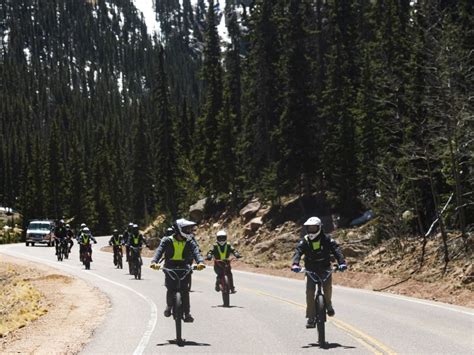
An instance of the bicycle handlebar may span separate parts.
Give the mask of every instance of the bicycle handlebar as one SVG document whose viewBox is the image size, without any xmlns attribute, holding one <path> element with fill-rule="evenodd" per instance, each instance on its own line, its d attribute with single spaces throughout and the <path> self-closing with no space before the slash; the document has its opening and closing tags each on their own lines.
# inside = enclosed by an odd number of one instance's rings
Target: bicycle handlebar
<svg viewBox="0 0 474 355">
<path fill-rule="evenodd" d="M 310 277 L 315 283 L 323 283 L 330 277 L 333 272 L 337 272 L 338 270 L 338 266 L 336 265 L 332 268 L 327 270 L 327 273 L 326 277 L 322 278 L 316 272 L 305 269 L 307 268 L 302 268 L 300 272 L 300 273 L 304 273 Z"/>
<path fill-rule="evenodd" d="M 191 271 L 196 269 L 196 267 L 194 265 L 193 267 L 181 268 L 174 268 L 176 269 L 170 268 L 166 268 L 164 267 L 162 268 L 163 272 L 167 273 L 173 280 L 179 279 L 180 281 L 184 280 Z M 184 271 L 183 275 L 180 277 L 178 274 L 179 271 Z"/>
</svg>

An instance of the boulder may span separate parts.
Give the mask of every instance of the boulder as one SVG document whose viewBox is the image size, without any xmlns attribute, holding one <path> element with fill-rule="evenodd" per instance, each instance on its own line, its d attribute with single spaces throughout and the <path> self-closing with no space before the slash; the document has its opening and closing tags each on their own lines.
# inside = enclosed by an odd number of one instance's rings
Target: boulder
<svg viewBox="0 0 474 355">
<path fill-rule="evenodd" d="M 359 248 L 352 246 L 342 246 L 341 249 L 341 251 L 345 257 L 357 257 L 361 256 L 365 254 L 365 251 Z"/>
<path fill-rule="evenodd" d="M 261 203 L 256 199 L 254 200 L 253 200 L 243 208 L 240 211 L 240 216 L 246 221 L 250 220 L 253 216 L 254 217 L 260 208 L 261 207 Z"/>
<path fill-rule="evenodd" d="M 257 218 L 253 218 L 249 223 L 250 229 L 253 231 L 257 231 L 263 224 L 262 218 L 260 217 L 255 217 Z"/>
<path fill-rule="evenodd" d="M 206 198 L 205 198 L 198 201 L 189 208 L 189 212 L 191 220 L 198 223 L 199 222 L 203 219 L 206 205 L 208 199 Z"/>
</svg>

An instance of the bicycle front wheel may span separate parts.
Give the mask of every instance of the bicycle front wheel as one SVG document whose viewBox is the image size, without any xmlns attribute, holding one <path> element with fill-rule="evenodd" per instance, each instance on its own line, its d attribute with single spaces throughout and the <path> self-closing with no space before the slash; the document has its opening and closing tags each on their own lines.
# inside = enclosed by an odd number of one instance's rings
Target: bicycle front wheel
<svg viewBox="0 0 474 355">
<path fill-rule="evenodd" d="M 225 307 L 229 307 L 230 305 L 230 286 L 229 279 L 227 275 L 225 275 L 223 281 L 222 290 L 223 306 Z"/>
<path fill-rule="evenodd" d="M 325 347 L 326 343 L 325 338 L 325 331 L 326 313 L 324 297 L 323 295 L 317 295 L 316 300 L 315 298 L 316 314 L 316 319 L 318 334 L 318 342 L 321 347 Z"/>
<path fill-rule="evenodd" d="M 182 300 L 182 296 L 180 292 L 176 292 L 174 302 L 173 313 L 175 321 L 176 335 L 176 340 L 179 346 L 182 342 L 182 325 L 183 313 Z"/>
</svg>

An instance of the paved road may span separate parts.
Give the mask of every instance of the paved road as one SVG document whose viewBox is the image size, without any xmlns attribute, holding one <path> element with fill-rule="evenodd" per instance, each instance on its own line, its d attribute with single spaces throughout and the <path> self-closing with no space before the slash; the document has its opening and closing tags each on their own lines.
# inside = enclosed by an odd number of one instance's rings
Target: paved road
<svg viewBox="0 0 474 355">
<path fill-rule="evenodd" d="M 78 250 L 76 245 L 70 259 L 63 262 L 55 261 L 53 248 L 43 247 L 26 247 L 22 244 L 0 246 L 0 252 L 53 266 L 89 282 L 104 291 L 111 300 L 112 308 L 88 345 L 83 350 L 83 354 L 110 353 L 116 354 L 169 353 L 307 353 L 318 351 L 316 330 L 305 330 L 304 306 L 305 300 L 303 281 L 235 271 L 234 275 L 238 293 L 231 296 L 232 308 L 221 308 L 221 295 L 213 290 L 214 276 L 212 268 L 193 273 L 193 291 L 191 295 L 192 313 L 196 320 L 193 324 L 184 324 L 183 333 L 187 343 L 181 348 L 169 343 L 174 337 L 174 324 L 171 318 L 164 318 L 163 313 L 165 299 L 164 274 L 147 268 L 143 268 L 143 280 L 134 280 L 125 269 L 119 271 L 113 267 L 112 254 L 98 251 L 106 242 L 106 238 L 98 238 L 99 244 L 94 247 L 93 262 L 90 271 L 84 270 L 78 259 Z M 350 354 L 392 353 L 409 354 L 474 354 L 474 311 L 470 309 L 416 299 L 335 286 L 333 300 L 337 315 L 327 323 L 326 337 L 330 344 L 326 352 Z M 151 260 L 144 258 L 144 263 L 147 267 Z"/>
</svg>

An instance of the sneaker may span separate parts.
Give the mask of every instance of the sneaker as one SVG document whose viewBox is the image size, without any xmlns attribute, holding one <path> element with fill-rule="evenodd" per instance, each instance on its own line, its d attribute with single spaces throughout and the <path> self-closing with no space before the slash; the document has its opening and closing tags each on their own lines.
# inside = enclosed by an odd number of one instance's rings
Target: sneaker
<svg viewBox="0 0 474 355">
<path fill-rule="evenodd" d="M 186 323 L 190 323 L 194 322 L 194 318 L 192 317 L 190 313 L 186 313 L 188 314 L 185 314 L 184 321 Z"/>
<path fill-rule="evenodd" d="M 316 322 L 314 318 L 308 318 L 306 326 L 306 328 L 315 328 Z"/>
<path fill-rule="evenodd" d="M 220 292 L 220 288 L 219 284 L 216 284 L 215 286 L 215 290 L 216 292 Z"/>
<path fill-rule="evenodd" d="M 167 306 L 164 312 L 164 316 L 166 317 L 170 317 L 171 315 L 171 307 L 169 306 Z"/>
<path fill-rule="evenodd" d="M 327 310 L 327 314 L 329 317 L 333 317 L 335 314 L 335 312 L 332 306 L 327 306 L 326 309 Z"/>
</svg>

